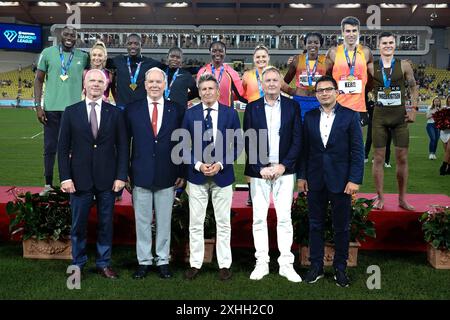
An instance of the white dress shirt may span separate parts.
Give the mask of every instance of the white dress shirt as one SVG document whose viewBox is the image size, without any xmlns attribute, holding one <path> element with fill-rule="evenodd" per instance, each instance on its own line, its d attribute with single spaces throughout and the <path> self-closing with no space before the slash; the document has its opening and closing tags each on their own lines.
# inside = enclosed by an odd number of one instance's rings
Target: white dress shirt
<svg viewBox="0 0 450 320">
<path fill-rule="evenodd" d="M 280 96 L 279 96 L 272 107 L 267 101 L 265 96 L 264 100 L 265 112 L 268 131 L 269 149 L 269 163 L 279 163 L 279 152 L 280 134 L 281 120 L 281 116 Z"/>
<path fill-rule="evenodd" d="M 321 137 L 324 147 L 326 147 L 334 120 L 335 118 L 335 107 L 333 107 L 333 108 L 329 114 L 326 113 L 322 107 L 320 107 L 321 114 L 320 119 L 320 133 Z"/>
<path fill-rule="evenodd" d="M 208 112 L 207 109 L 211 108 L 210 115 L 212 120 L 213 134 L 213 143 L 215 143 L 217 134 L 218 116 L 218 110 L 219 106 L 217 101 L 210 107 L 206 106 L 207 105 L 202 104 L 203 108 L 203 114 L 204 120 L 206 117 Z M 199 161 L 197 161 L 195 165 L 195 169 L 200 172 L 200 168 L 203 163 Z M 219 162 L 218 161 L 219 165 L 220 163 L 221 169 L 223 169 L 223 165 Z"/>
<path fill-rule="evenodd" d="M 152 122 L 153 109 L 154 107 L 153 102 L 157 102 L 158 117 L 157 118 L 157 133 L 158 133 L 161 127 L 163 115 L 164 105 L 164 98 L 162 97 L 158 100 L 157 101 L 153 101 L 150 97 L 147 96 L 148 106 L 150 118 L 151 122 Z"/>
<path fill-rule="evenodd" d="M 87 114 L 88 118 L 88 122 L 90 123 L 90 117 L 91 107 L 90 103 L 92 102 L 96 102 L 95 109 L 97 120 L 98 129 L 100 129 L 101 111 L 102 97 L 96 100 L 92 100 L 87 97 L 86 97 L 85 101 L 86 101 Z"/>
</svg>

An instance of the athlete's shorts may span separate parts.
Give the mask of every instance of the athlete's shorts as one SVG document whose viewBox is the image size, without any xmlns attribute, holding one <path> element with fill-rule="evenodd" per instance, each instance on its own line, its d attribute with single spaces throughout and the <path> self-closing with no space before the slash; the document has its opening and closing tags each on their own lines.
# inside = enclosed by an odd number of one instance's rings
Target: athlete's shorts
<svg viewBox="0 0 450 320">
<path fill-rule="evenodd" d="M 390 107 L 388 106 L 375 106 L 374 109 L 372 121 L 372 140 L 375 148 L 381 148 L 386 147 L 388 136 L 388 130 L 391 129 L 394 146 L 402 148 L 407 148 L 409 145 L 409 131 L 407 123 L 405 120 L 406 111 L 405 107 L 401 106 Z"/>
<path fill-rule="evenodd" d="M 305 113 L 311 110 L 319 108 L 320 104 L 316 97 L 312 96 L 313 97 L 306 96 L 302 96 L 294 95 L 293 98 L 296 101 L 300 104 L 302 121 L 303 121 Z"/>
</svg>

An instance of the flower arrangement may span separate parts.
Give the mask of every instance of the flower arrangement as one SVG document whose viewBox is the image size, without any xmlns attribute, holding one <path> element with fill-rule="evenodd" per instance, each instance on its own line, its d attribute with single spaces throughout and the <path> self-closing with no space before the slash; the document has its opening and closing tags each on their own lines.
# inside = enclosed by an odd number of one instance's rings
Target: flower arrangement
<svg viewBox="0 0 450 320">
<path fill-rule="evenodd" d="M 368 237 L 376 238 L 376 234 L 374 222 L 368 219 L 368 216 L 373 207 L 374 200 L 370 200 L 365 198 L 357 198 L 353 195 L 352 200 L 352 208 L 350 222 L 350 242 L 365 241 L 367 236 Z M 299 193 L 298 197 L 294 200 L 291 213 L 294 231 L 294 241 L 301 245 L 308 245 L 309 239 L 309 220 L 308 213 L 307 198 L 303 193 Z M 329 205 L 325 219 L 324 236 L 325 242 L 333 242 L 333 233 L 331 213 L 331 208 Z"/>
<path fill-rule="evenodd" d="M 422 223 L 422 229 L 424 232 L 424 237 L 425 241 L 429 243 L 433 248 L 441 250 L 450 250 L 450 206 L 445 206 L 433 205 L 430 210 L 426 211 L 419 219 Z"/>
<path fill-rule="evenodd" d="M 450 108 L 444 108 L 437 111 L 433 114 L 433 120 L 434 118 L 436 128 L 440 129 L 441 130 L 445 130 L 450 129 Z"/>
<path fill-rule="evenodd" d="M 69 194 L 62 192 L 59 188 L 55 188 L 46 196 L 41 196 L 37 193 L 33 194 L 30 191 L 25 193 L 14 187 L 8 191 L 14 196 L 15 200 L 7 203 L 6 207 L 6 211 L 10 218 L 10 229 L 11 235 L 20 234 L 23 240 L 34 238 L 38 240 L 49 239 L 56 240 L 69 238 L 71 227 L 71 212 L 69 200 Z"/>
</svg>

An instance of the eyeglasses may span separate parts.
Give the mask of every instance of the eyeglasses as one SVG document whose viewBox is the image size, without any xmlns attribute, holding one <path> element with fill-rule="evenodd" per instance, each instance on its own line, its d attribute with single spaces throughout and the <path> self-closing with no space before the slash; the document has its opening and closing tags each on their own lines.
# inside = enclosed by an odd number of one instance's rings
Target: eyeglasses
<svg viewBox="0 0 450 320">
<path fill-rule="evenodd" d="M 326 88 L 321 88 L 316 90 L 316 93 L 318 94 L 329 93 L 333 93 L 331 92 L 335 90 L 335 88 L 333 87 L 328 87 Z"/>
</svg>

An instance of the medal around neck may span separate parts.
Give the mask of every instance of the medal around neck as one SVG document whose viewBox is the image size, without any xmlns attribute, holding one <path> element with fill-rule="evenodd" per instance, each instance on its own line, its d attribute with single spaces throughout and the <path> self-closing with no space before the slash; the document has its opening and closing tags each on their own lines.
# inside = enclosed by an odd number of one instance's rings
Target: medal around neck
<svg viewBox="0 0 450 320">
<path fill-rule="evenodd" d="M 63 81 L 67 80 L 69 76 L 67 74 L 63 74 L 61 75 L 60 76 L 61 80 Z"/>
<path fill-rule="evenodd" d="M 133 83 L 132 83 L 128 86 L 134 91 L 135 91 L 137 87 L 137 84 Z"/>
</svg>

